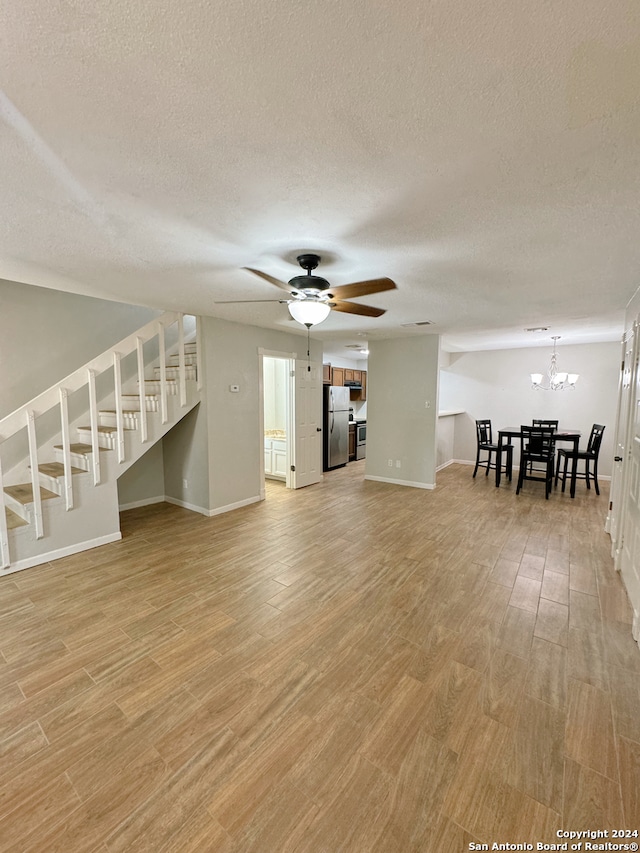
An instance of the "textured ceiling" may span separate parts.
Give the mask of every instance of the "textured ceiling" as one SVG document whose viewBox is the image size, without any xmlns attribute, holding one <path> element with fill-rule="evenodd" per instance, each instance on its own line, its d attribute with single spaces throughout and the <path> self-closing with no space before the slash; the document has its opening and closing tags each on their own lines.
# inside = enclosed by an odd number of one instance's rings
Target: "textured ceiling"
<svg viewBox="0 0 640 853">
<path fill-rule="evenodd" d="M 395 279 L 399 290 L 360 300 L 389 310 L 378 320 L 335 313 L 313 333 L 335 343 L 421 332 L 403 329 L 401 324 L 429 319 L 451 350 L 532 345 L 524 327 L 549 326 L 540 343 L 559 333 L 563 343 L 618 339 L 625 306 L 640 282 L 640 4 L 635 0 L 539 0 L 525 3 L 508 0 L 409 0 L 394 4 L 372 0 L 257 1 L 117 0 L 105 4 L 3 0 L 0 42 L 0 277 L 162 308 L 215 315 L 274 328 L 298 329 L 281 304 L 215 305 L 225 299 L 277 299 L 282 293 L 241 268 L 252 265 L 285 280 L 296 274 L 295 257 L 300 250 L 316 250 L 327 259 L 319 271 L 335 285 L 384 275 Z"/>
</svg>

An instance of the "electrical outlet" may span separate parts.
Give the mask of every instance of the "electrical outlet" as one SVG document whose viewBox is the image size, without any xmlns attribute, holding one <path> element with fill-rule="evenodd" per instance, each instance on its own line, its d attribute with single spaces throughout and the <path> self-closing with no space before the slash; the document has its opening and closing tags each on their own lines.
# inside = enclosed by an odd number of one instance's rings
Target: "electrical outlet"
<svg viewBox="0 0 640 853">
<path fill-rule="evenodd" d="M 425 408 L 428 409 L 431 407 L 431 402 L 432 401 L 428 400 L 426 401 L 425 402 Z"/>
<path fill-rule="evenodd" d="M 187 489 L 188 487 L 188 481 L 187 479 L 183 479 L 182 482 L 183 488 Z"/>
<path fill-rule="evenodd" d="M 393 465 L 393 461 L 392 459 L 388 459 L 388 467 L 392 467 Z"/>
<path fill-rule="evenodd" d="M 401 468 L 401 460 L 397 459 L 395 465 L 396 463 L 396 468 Z"/>
</svg>

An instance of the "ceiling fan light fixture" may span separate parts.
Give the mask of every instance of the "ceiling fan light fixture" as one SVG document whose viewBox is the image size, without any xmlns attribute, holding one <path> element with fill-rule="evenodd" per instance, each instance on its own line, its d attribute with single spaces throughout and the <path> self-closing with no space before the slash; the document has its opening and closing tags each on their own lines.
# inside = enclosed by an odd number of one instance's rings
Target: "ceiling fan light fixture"
<svg viewBox="0 0 640 853">
<path fill-rule="evenodd" d="M 306 299 L 307 300 L 295 301 L 288 303 L 288 309 L 293 319 L 305 326 L 309 326 L 316 325 L 323 322 L 328 316 L 331 310 L 330 306 L 326 302 L 322 302 Z"/>
</svg>

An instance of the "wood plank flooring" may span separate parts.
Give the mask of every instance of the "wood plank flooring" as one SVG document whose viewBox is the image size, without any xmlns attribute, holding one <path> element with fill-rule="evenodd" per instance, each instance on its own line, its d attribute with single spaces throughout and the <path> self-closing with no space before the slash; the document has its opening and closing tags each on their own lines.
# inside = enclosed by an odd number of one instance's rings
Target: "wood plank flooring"
<svg viewBox="0 0 640 853">
<path fill-rule="evenodd" d="M 640 651 L 630 635 L 630 607 L 609 555 L 610 541 L 603 529 L 608 500 L 607 483 L 600 497 L 579 488 L 575 501 L 555 491 L 547 502 L 534 483 L 516 497 L 513 485 L 495 489 L 491 478 L 472 479 L 470 466 L 452 466 L 441 472 L 434 492 L 363 481 L 364 462 L 325 475 L 323 483 L 294 493 L 269 481 L 267 501 L 210 519 L 162 503 L 122 514 L 123 541 L 0 579 L 0 849 L 5 853 L 196 853 L 423 853 L 467 850 L 470 843 L 554 843 L 557 829 L 640 829 Z"/>
</svg>

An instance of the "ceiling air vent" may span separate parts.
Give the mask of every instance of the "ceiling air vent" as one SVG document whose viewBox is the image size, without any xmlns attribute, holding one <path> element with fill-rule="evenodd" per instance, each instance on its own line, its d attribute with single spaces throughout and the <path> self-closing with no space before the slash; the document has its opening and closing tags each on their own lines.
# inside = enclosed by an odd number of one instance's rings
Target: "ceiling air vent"
<svg viewBox="0 0 640 853">
<path fill-rule="evenodd" d="M 418 327 L 432 325 L 432 321 L 418 321 L 414 322 L 401 324 L 403 328 L 404 327 Z"/>
</svg>

